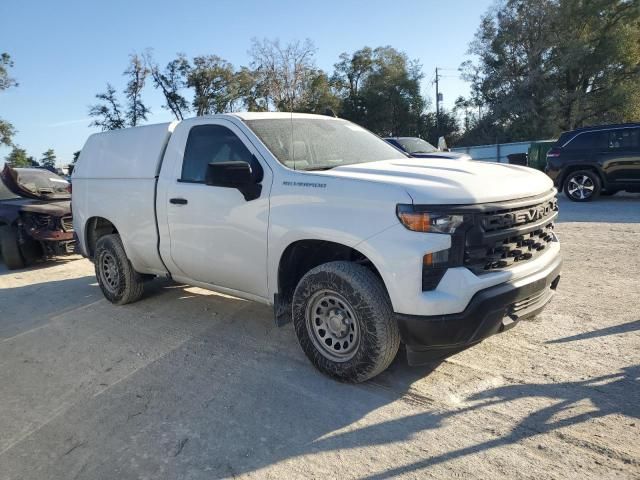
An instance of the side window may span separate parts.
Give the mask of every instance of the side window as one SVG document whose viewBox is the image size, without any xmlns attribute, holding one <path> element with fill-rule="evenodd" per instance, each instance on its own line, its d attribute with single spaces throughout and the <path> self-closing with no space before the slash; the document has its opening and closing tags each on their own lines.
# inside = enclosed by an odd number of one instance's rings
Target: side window
<svg viewBox="0 0 640 480">
<path fill-rule="evenodd" d="M 607 143 L 607 148 L 611 150 L 638 150 L 640 146 L 640 128 L 626 128 L 622 129 L 612 130 L 608 132 Z"/>
<path fill-rule="evenodd" d="M 204 183 L 207 167 L 209 163 L 232 161 L 244 161 L 251 163 L 252 155 L 242 141 L 228 128 L 218 125 L 203 125 L 193 127 L 190 131 L 186 144 L 182 168 L 181 181 Z"/>
<path fill-rule="evenodd" d="M 595 133 L 582 133 L 574 137 L 568 144 L 566 148 L 570 150 L 580 150 L 593 148 L 594 144 Z"/>
<path fill-rule="evenodd" d="M 599 151 L 603 151 L 608 149 L 609 132 L 607 131 L 599 131 L 601 132 L 597 132 L 595 141 L 596 145 L 595 145 Z"/>
</svg>

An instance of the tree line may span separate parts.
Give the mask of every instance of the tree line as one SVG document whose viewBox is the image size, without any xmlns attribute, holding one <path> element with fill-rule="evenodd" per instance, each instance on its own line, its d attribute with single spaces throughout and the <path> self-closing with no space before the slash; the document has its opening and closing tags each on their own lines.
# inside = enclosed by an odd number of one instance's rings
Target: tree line
<svg viewBox="0 0 640 480">
<path fill-rule="evenodd" d="M 238 111 L 287 111 L 323 114 L 329 112 L 360 124 L 381 135 L 406 136 L 419 136 L 433 140 L 456 129 L 456 120 L 452 112 L 442 112 L 438 123 L 434 113 L 427 111 L 428 101 L 421 93 L 422 67 L 417 61 L 409 59 L 405 53 L 388 46 L 375 48 L 365 47 L 352 53 L 342 53 L 330 74 L 315 65 L 316 48 L 310 39 L 282 44 L 277 40 L 253 39 L 249 51 L 250 65 L 237 68 L 228 61 L 214 54 L 192 57 L 179 53 L 163 67 L 155 61 L 152 50 L 130 55 L 127 68 L 122 72 L 128 81 L 121 96 L 109 82 L 104 91 L 95 96 L 99 102 L 88 108 L 93 120 L 92 125 L 107 130 L 139 125 L 145 122 L 150 111 L 141 95 L 147 85 L 160 91 L 164 99 L 162 107 L 171 112 L 177 121 L 186 117 Z"/>
<path fill-rule="evenodd" d="M 157 62 L 151 50 L 131 55 L 125 70 L 126 86 L 121 93 L 108 83 L 89 110 L 93 125 L 105 130 L 141 125 L 147 121 L 150 110 L 143 97 L 145 89 L 152 88 L 162 92 L 163 106 L 178 120 L 191 116 L 238 111 L 267 111 L 271 110 L 320 113 L 332 112 L 365 127 L 382 136 L 419 136 L 433 143 L 444 135 L 450 145 L 471 145 L 557 137 L 563 131 L 592 124 L 640 121 L 640 2 L 635 0 L 499 0 L 484 15 L 469 49 L 470 59 L 460 65 L 460 75 L 471 84 L 470 95 L 457 99 L 452 110 L 441 109 L 437 116 L 427 97 L 421 93 L 425 73 L 419 63 L 391 46 L 369 47 L 341 54 L 330 72 L 317 68 L 315 60 L 317 49 L 310 40 L 281 43 L 277 40 L 253 39 L 250 45 L 248 65 L 237 67 L 214 53 L 190 57 L 180 53 L 163 66 Z M 0 53 L 0 92 L 19 85 L 8 73 L 14 62 L 8 53 Z M 0 145 L 13 146 L 14 126 L 0 117 Z M 23 162 L 27 152 L 12 152 L 14 161 Z"/>
<path fill-rule="evenodd" d="M 471 83 L 471 95 L 456 99 L 456 109 L 462 118 L 459 143 L 468 145 L 487 143 L 552 138 L 564 131 L 588 125 L 640 121 L 640 2 L 633 0 L 502 0 L 483 17 L 469 51 L 475 57 L 461 65 L 462 76 Z"/>
<path fill-rule="evenodd" d="M 147 80 L 164 95 L 164 107 L 180 120 L 189 115 L 202 115 L 242 110 L 259 111 L 271 110 L 322 113 L 329 110 L 382 136 L 419 136 L 433 143 L 445 135 L 449 144 L 468 145 L 555 138 L 563 131 L 600 123 L 620 123 L 640 120 L 640 2 L 629 0 L 499 0 L 483 17 L 468 52 L 471 58 L 460 65 L 460 74 L 471 86 L 470 96 L 458 98 L 452 110 L 440 109 L 438 116 L 421 90 L 424 74 L 420 63 L 390 46 L 362 49 L 340 55 L 330 73 L 315 66 L 316 48 L 310 40 L 293 42 L 283 45 L 277 40 L 253 40 L 249 51 L 250 65 L 236 68 L 228 61 L 214 54 L 192 57 L 180 54 L 164 66 L 158 65 L 150 51 L 132 55 L 126 72 L 125 107 L 121 107 L 113 86 L 97 96 L 101 103 L 90 108 L 95 124 L 106 130 L 145 121 L 149 110 L 142 101 L 141 92 Z"/>
<path fill-rule="evenodd" d="M 12 167 L 24 167 L 45 168 L 53 172 L 57 171 L 56 163 L 57 157 L 53 149 L 49 149 L 43 153 L 39 159 L 37 159 L 33 156 L 28 154 L 26 150 L 18 146 L 14 145 L 11 151 L 5 158 L 5 162 Z"/>
</svg>

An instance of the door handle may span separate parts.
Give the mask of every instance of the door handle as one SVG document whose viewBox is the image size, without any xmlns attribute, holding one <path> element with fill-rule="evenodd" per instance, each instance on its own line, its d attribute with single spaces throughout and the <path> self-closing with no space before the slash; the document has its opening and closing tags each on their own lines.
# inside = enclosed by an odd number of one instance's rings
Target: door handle
<svg viewBox="0 0 640 480">
<path fill-rule="evenodd" d="M 188 202 L 188 200 L 183 198 L 172 198 L 169 200 L 171 204 L 182 205 L 186 205 Z"/>
</svg>

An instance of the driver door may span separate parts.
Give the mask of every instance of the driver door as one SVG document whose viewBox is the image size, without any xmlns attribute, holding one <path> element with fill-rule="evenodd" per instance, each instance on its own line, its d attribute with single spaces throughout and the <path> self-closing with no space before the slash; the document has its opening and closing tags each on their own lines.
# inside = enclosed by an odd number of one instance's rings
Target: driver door
<svg viewBox="0 0 640 480">
<path fill-rule="evenodd" d="M 257 161 L 257 152 L 240 130 L 229 121 L 220 120 L 196 124 L 190 128 L 185 145 L 183 159 L 176 172 L 176 178 L 169 184 L 167 192 L 167 216 L 170 241 L 170 253 L 172 261 L 187 278 L 192 280 L 267 298 L 267 242 L 269 203 L 268 199 L 271 185 L 271 172 L 263 162 L 264 177 L 262 181 L 263 188 L 260 197 L 250 201 L 246 200 L 241 192 L 234 188 L 211 186 L 204 184 L 208 164 L 216 162 L 245 161 L 251 164 Z"/>
</svg>

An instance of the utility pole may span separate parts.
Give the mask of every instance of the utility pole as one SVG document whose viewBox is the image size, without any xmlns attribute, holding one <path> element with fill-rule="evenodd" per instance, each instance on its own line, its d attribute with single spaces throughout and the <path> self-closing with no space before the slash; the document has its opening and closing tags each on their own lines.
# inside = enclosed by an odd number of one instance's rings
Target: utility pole
<svg viewBox="0 0 640 480">
<path fill-rule="evenodd" d="M 436 96 L 436 117 L 440 116 L 439 115 L 439 80 L 438 67 L 436 67 L 435 70 L 435 76 Z"/>
<path fill-rule="evenodd" d="M 436 67 L 435 70 L 435 76 L 436 98 L 436 128 L 439 129 L 439 119 L 440 103 L 439 84 L 439 80 L 438 67 Z"/>
</svg>

